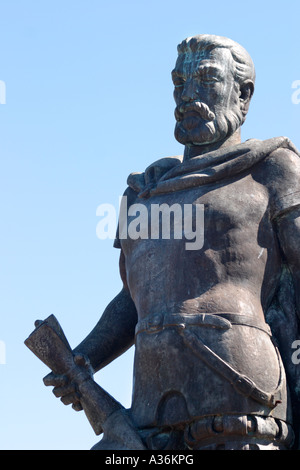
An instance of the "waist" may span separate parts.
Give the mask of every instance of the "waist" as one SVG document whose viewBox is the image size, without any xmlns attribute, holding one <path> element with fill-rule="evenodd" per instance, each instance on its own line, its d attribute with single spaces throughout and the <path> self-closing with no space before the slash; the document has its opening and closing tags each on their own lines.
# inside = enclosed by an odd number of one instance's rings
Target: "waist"
<svg viewBox="0 0 300 470">
<path fill-rule="evenodd" d="M 219 312 L 215 314 L 207 313 L 195 313 L 191 314 L 185 313 L 162 313 L 150 314 L 146 317 L 138 322 L 136 326 L 135 333 L 136 335 L 143 332 L 151 334 L 162 330 L 171 327 L 182 329 L 192 326 L 214 328 L 222 330 L 228 330 L 234 325 L 242 325 L 259 329 L 271 336 L 271 331 L 269 325 L 264 320 L 258 319 L 252 316 L 235 313 Z"/>
</svg>

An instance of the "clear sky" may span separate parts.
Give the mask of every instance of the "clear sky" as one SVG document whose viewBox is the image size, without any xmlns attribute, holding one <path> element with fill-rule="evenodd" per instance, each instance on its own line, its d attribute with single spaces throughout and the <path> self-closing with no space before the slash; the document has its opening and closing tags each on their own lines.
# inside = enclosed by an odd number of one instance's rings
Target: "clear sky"
<svg viewBox="0 0 300 470">
<path fill-rule="evenodd" d="M 299 148 L 300 95 L 292 86 L 300 77 L 300 56 L 299 0 L 242 2 L 238 1 L 160 0 L 0 0 L 0 86 L 0 154 L 1 158 L 0 187 L 1 230 L 0 235 L 0 345 L 5 346 L 5 364 L 0 364 L 0 449 L 89 449 L 98 440 L 84 415 L 62 405 L 41 380 L 49 371 L 24 345 L 25 338 L 32 332 L 35 319 L 43 319 L 52 313 L 58 318 L 72 346 L 76 346 L 94 327 L 105 307 L 121 288 L 118 270 L 118 250 L 114 249 L 111 240 L 98 240 L 96 208 L 105 202 L 116 206 L 126 186 L 127 175 L 133 171 L 141 171 L 152 162 L 164 156 L 181 154 L 183 149 L 174 138 L 174 107 L 170 74 L 175 63 L 177 44 L 186 37 L 202 33 L 227 36 L 242 44 L 253 57 L 257 73 L 256 90 L 242 134 L 243 141 L 252 137 L 263 139 L 286 134 Z M 95 376 L 96 380 L 126 406 L 130 406 L 133 350 L 130 351 Z"/>
</svg>

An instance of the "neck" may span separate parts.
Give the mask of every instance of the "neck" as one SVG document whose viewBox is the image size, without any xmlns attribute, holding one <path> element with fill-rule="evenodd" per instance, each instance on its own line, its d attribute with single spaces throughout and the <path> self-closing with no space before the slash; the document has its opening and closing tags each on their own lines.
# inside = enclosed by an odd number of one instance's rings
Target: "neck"
<svg viewBox="0 0 300 470">
<path fill-rule="evenodd" d="M 241 142 L 241 133 L 239 128 L 235 133 L 228 138 L 217 142 L 213 144 L 201 145 L 197 145 L 191 144 L 185 145 L 184 154 L 184 160 L 187 160 L 221 148 L 224 148 L 240 144 Z"/>
</svg>

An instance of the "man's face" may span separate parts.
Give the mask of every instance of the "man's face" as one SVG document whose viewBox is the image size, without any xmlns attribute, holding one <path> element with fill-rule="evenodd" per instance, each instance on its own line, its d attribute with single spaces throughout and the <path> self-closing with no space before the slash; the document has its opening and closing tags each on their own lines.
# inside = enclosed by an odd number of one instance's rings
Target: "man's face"
<svg viewBox="0 0 300 470">
<path fill-rule="evenodd" d="M 239 87 L 234 77 L 235 73 L 235 65 L 230 50 L 223 48 L 216 48 L 207 52 L 200 51 L 192 53 L 183 53 L 179 55 L 175 68 L 172 73 L 172 78 L 175 86 L 174 97 L 176 103 L 175 116 L 177 121 L 175 129 L 175 136 L 178 141 L 183 144 L 205 145 L 215 143 L 232 135 L 241 124 L 242 117 L 240 112 L 239 99 Z"/>
</svg>

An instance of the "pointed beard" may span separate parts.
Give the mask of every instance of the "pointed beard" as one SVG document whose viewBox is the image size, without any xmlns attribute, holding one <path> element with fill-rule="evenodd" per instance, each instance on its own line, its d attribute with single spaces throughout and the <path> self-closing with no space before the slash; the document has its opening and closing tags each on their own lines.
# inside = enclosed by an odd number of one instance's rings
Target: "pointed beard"
<svg viewBox="0 0 300 470">
<path fill-rule="evenodd" d="M 175 137 L 177 141 L 184 145 L 188 144 L 201 145 L 206 145 L 212 143 L 214 143 L 227 138 L 234 134 L 234 132 L 243 124 L 243 115 L 237 106 L 236 109 L 227 111 L 225 114 L 219 115 L 212 121 L 206 121 L 201 118 L 196 117 L 185 119 L 176 123 L 175 130 Z"/>
</svg>

